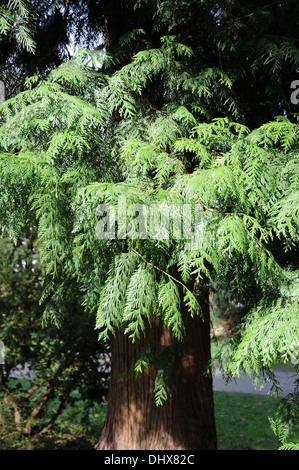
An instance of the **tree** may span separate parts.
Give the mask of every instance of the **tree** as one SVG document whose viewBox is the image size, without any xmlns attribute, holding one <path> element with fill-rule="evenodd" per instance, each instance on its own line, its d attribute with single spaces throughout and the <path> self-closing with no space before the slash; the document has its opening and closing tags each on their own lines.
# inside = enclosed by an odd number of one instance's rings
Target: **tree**
<svg viewBox="0 0 299 470">
<path fill-rule="evenodd" d="M 230 283 L 232 290 L 242 292 L 255 289 L 256 297 L 247 301 L 252 310 L 248 317 L 232 362 L 231 372 L 250 369 L 254 360 L 255 371 L 271 376 L 273 361 L 267 360 L 274 348 L 278 360 L 288 359 L 296 351 L 297 311 L 290 286 L 296 274 L 295 267 L 288 262 L 287 250 L 294 254 L 298 220 L 296 165 L 297 157 L 297 116 L 281 117 L 251 127 L 254 105 L 250 107 L 238 80 L 233 76 L 237 69 L 231 53 L 229 74 L 219 67 L 219 47 L 211 53 L 203 34 L 197 44 L 192 33 L 201 12 L 214 26 L 216 40 L 226 28 L 227 10 L 213 4 L 181 1 L 174 9 L 172 2 L 163 2 L 156 11 L 153 2 L 145 2 L 150 11 L 155 10 L 155 21 L 146 35 L 146 29 L 135 30 L 121 39 L 121 49 L 111 49 L 119 62 L 113 67 L 113 58 L 108 55 L 105 66 L 100 72 L 87 67 L 82 54 L 52 72 L 47 80 L 32 79 L 28 83 L 32 88 L 1 105 L 3 125 L 0 130 L 3 153 L 0 172 L 3 184 L 1 222 L 2 230 L 16 240 L 28 217 L 38 228 L 39 241 L 42 245 L 42 260 L 47 268 L 43 300 L 49 299 L 47 318 L 56 318 L 50 306 L 55 293 L 68 277 L 76 279 L 86 309 L 97 309 L 96 325 L 102 341 L 112 341 L 111 392 L 104 432 L 96 448 L 165 449 L 215 449 L 216 445 L 211 376 L 208 372 L 210 356 L 209 306 L 209 285 L 211 281 L 221 284 Z M 289 332 L 277 339 L 275 322 L 263 323 L 270 309 L 272 316 L 281 315 L 282 307 Z M 247 332 L 266 324 L 269 333 L 263 354 Z M 235 18 L 245 10 L 232 11 L 236 43 L 230 46 L 233 52 L 239 45 Z M 154 217 L 170 208 L 175 224 Z M 181 235 L 188 225 L 196 231 L 197 239 Z M 135 37 L 144 37 L 143 49 L 133 51 Z M 293 70 L 293 55 L 284 54 L 289 71 Z M 280 107 L 281 99 L 272 91 L 275 113 Z M 128 207 L 126 227 L 121 217 L 124 201 Z M 252 53 L 245 72 L 246 78 L 251 77 Z M 277 14 L 293 4 L 289 3 L 275 6 Z M 270 59 L 262 68 L 271 72 L 273 64 Z M 247 50 L 240 46 L 239 55 L 245 61 Z M 261 100 L 260 109 L 267 110 L 266 101 Z M 152 210 L 152 222 L 143 215 Z M 288 310 L 283 307 L 286 297 L 290 299 Z M 186 219 L 182 225 L 180 216 L 185 213 Z M 190 8 L 196 13 L 190 21 Z M 205 56 L 204 66 L 197 58 Z M 137 7 L 144 8 L 144 2 L 137 2 Z M 229 45 L 219 42 L 224 51 Z M 270 91 L 272 86 L 264 84 L 264 89 Z M 256 352 L 250 360 L 251 348 Z M 253 11 L 263 13 L 264 8 Z"/>
<path fill-rule="evenodd" d="M 24 90 L 24 83 L 30 77 L 38 74 L 45 78 L 52 69 L 71 58 L 75 51 L 80 47 L 92 49 L 99 48 L 98 53 L 100 59 L 103 40 L 102 31 L 106 21 L 103 15 L 103 2 L 96 0 L 86 2 L 81 0 L 11 0 L 3 3 L 0 10 L 0 36 L 1 44 L 0 67 L 0 78 L 5 82 L 7 98 L 13 96 L 17 93 Z"/>
<path fill-rule="evenodd" d="M 1 263 L 0 278 L 1 293 L 0 310 L 0 337 L 5 346 L 6 362 L 1 368 L 0 382 L 1 412 L 6 410 L 3 416 L 10 415 L 10 409 L 14 416 L 14 425 L 10 424 L 9 429 L 18 437 L 29 436 L 48 431 L 68 405 L 75 401 L 74 392 L 81 395 L 81 414 L 87 417 L 89 408 L 102 401 L 102 397 L 106 395 L 109 378 L 107 358 L 110 349 L 98 343 L 97 334 L 93 331 L 94 319 L 93 315 L 86 315 L 74 295 L 76 290 L 66 283 L 64 291 L 57 292 L 51 306 L 64 315 L 65 320 L 59 329 L 54 325 L 43 323 L 43 306 L 39 302 L 42 291 L 42 273 L 38 255 L 38 250 L 33 244 L 33 234 L 29 232 L 28 237 L 21 236 L 15 247 L 8 239 L 0 240 L 1 251 L 0 256 Z M 18 379 L 14 378 L 17 374 L 28 379 L 22 387 Z M 7 432 L 7 427 L 2 423 L 1 436 Z M 57 302 L 58 297 L 63 295 L 63 302 Z"/>
</svg>

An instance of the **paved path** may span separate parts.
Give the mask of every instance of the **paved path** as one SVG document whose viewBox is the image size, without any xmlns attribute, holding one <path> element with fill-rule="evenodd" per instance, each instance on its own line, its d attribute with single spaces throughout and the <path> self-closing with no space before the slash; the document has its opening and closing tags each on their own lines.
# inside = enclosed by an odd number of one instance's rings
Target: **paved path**
<svg viewBox="0 0 299 470">
<path fill-rule="evenodd" d="M 223 382 L 222 377 L 220 370 L 216 370 L 214 373 L 213 380 L 213 387 L 214 391 L 221 391 L 232 392 L 247 393 L 267 395 L 271 388 L 271 384 L 267 384 L 261 390 L 259 385 L 255 388 L 252 383 L 251 379 L 247 376 L 240 377 L 239 379 L 230 381 L 227 385 Z M 282 390 L 281 397 L 293 392 L 294 390 L 294 381 L 298 376 L 295 371 L 286 371 L 276 370 L 275 373 L 276 378 L 279 382 Z"/>
</svg>

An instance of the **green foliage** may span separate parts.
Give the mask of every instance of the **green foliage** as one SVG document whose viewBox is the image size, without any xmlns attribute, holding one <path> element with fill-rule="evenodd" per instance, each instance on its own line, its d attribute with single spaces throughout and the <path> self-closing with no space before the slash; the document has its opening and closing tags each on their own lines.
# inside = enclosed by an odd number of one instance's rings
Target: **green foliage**
<svg viewBox="0 0 299 470">
<path fill-rule="evenodd" d="M 96 321 L 96 328 L 102 330 L 98 339 L 108 339 L 111 332 L 114 332 L 114 326 L 118 327 L 121 322 L 119 317 L 119 313 L 124 311 L 126 303 L 126 292 L 137 260 L 133 254 L 123 254 L 117 259 L 111 268 L 104 288 L 103 288 Z"/>
<path fill-rule="evenodd" d="M 194 201 L 204 208 L 203 215 L 204 233 L 201 250 L 190 252 L 188 262 L 190 267 L 197 276 L 212 275 L 205 265 L 207 260 L 215 271 L 219 271 L 219 258 L 229 259 L 233 257 L 243 260 L 244 272 L 252 263 L 260 276 L 276 276 L 279 269 L 266 245 L 273 235 L 279 236 L 281 224 L 294 234 L 297 217 L 293 210 L 277 221 L 282 212 L 278 209 L 284 200 L 285 178 L 277 181 L 276 176 L 282 165 L 279 155 L 275 159 L 269 155 L 270 147 L 280 145 L 286 150 L 295 143 L 295 125 L 285 119 L 276 121 L 250 133 L 246 127 L 225 119 L 194 125 L 196 120 L 187 108 L 180 106 L 164 114 L 152 115 L 141 135 L 131 139 L 129 134 L 120 142 L 121 166 L 127 175 L 126 180 L 105 186 L 105 200 L 112 201 L 120 194 L 145 205 L 157 201 L 167 203 L 172 192 L 180 195 L 180 204 Z M 164 39 L 161 49 L 140 52 L 131 63 L 102 82 L 103 73 L 99 83 L 103 88 L 100 95 L 97 91 L 94 105 L 66 92 L 61 83 L 71 90 L 73 86 L 86 88 L 86 79 L 78 64 L 65 64 L 51 74 L 48 80 L 6 102 L 1 108 L 5 121 L 1 129 L 2 145 L 7 151 L 18 148 L 19 153 L 2 166 L 3 177 L 11 173 L 11 162 L 15 162 L 18 171 L 20 158 L 24 163 L 22 170 L 34 185 L 32 176 L 34 159 L 21 157 L 28 147 L 36 147 L 35 152 L 43 150 L 44 160 L 36 160 L 34 171 L 40 178 L 32 207 L 39 222 L 39 241 L 43 244 L 42 256 L 47 266 L 47 273 L 55 277 L 69 252 L 68 246 L 73 224 L 66 224 L 66 214 L 76 219 L 78 212 L 68 208 L 68 200 L 80 190 L 82 208 L 89 200 L 97 202 L 98 185 L 88 186 L 88 191 L 83 189 L 85 181 L 75 179 L 77 190 L 72 186 L 74 176 L 84 163 L 83 156 L 91 154 L 91 147 L 106 141 L 97 134 L 105 129 L 105 119 L 117 109 L 124 120 L 138 119 L 136 100 L 131 97 L 129 89 L 140 94 L 150 78 L 162 73 L 174 50 L 185 55 L 191 53 L 170 37 Z M 142 299 L 141 293 L 150 279 L 142 278 L 148 271 L 140 268 L 133 275 L 132 284 L 128 283 L 127 305 L 111 303 L 110 313 L 98 325 L 106 324 L 109 330 L 112 317 L 119 326 L 119 313 L 125 307 L 125 319 L 131 319 L 129 329 L 135 338 L 139 329 L 144 330 L 142 309 L 150 320 L 150 306 L 145 299 L 136 304 L 136 298 Z M 179 318 L 174 315 L 171 321 L 169 307 L 165 307 L 165 323 L 181 330 Z M 294 179 L 294 162 L 296 152 L 286 155 L 289 177 Z M 184 258 L 183 244 L 172 244 L 173 257 Z M 140 192 L 137 188 L 150 183 L 154 186 L 152 192 Z M 91 178 L 98 178 L 101 172 L 94 169 Z M 271 217 L 275 218 L 275 225 L 268 227 Z M 76 237 L 76 254 L 79 249 L 79 237 Z M 148 249 L 154 246 L 152 240 L 147 240 Z M 190 165 L 194 166 L 193 173 L 188 171 Z M 75 221 L 76 231 L 81 222 Z M 117 275 L 112 282 L 117 285 Z M 126 82 L 126 88 L 118 86 Z M 4 155 L 2 162 L 9 160 Z M 102 304 L 108 306 L 110 300 Z M 135 291 L 137 283 L 140 290 Z M 105 109 L 108 95 L 109 101 Z"/>
<path fill-rule="evenodd" d="M 5 344 L 5 365 L 1 366 L 0 386 L 1 406 L 1 424 L 0 439 L 3 440 L 7 431 L 6 426 L 14 411 L 15 423 L 13 417 L 9 430 L 18 439 L 22 435 L 31 435 L 50 428 L 65 410 L 76 402 L 75 390 L 81 397 L 81 414 L 88 415 L 88 410 L 93 402 L 101 403 L 101 396 L 107 393 L 109 373 L 106 368 L 109 349 L 98 343 L 97 334 L 93 331 L 94 319 L 93 315 L 85 315 L 74 294 L 75 290 L 68 279 L 60 289 L 52 303 L 52 309 L 55 303 L 56 315 L 63 313 L 65 320 L 59 330 L 49 323 L 45 324 L 43 316 L 44 306 L 40 304 L 42 289 L 41 277 L 42 269 L 39 259 L 39 249 L 33 244 L 34 236 L 32 230 L 28 230 L 28 238 L 22 236 L 15 247 L 8 239 L 2 239 L 0 245 L 0 284 L 1 288 L 0 311 L 0 338 Z"/>
<path fill-rule="evenodd" d="M 234 355 L 229 369 L 238 374 L 240 368 L 248 374 L 251 375 L 253 371 L 258 372 L 260 366 L 268 367 L 272 370 L 277 361 L 284 363 L 289 361 L 294 354 L 298 355 L 298 323 L 299 319 L 298 314 L 298 277 L 294 274 L 289 283 L 281 289 L 281 293 L 278 298 L 266 304 L 263 300 L 254 313 L 252 312 L 246 317 L 241 330 L 241 340 L 237 350 Z"/>
<path fill-rule="evenodd" d="M 6 5 L 1 4 L 0 9 L 0 41 L 2 38 L 2 36 L 10 35 L 14 37 L 19 45 L 24 48 L 31 53 L 35 51 L 36 45 L 35 41 L 32 39 L 29 24 L 29 19 L 30 17 L 28 9 L 28 2 L 23 0 L 9 0 Z"/>
<path fill-rule="evenodd" d="M 281 443 L 280 450 L 298 450 L 299 445 L 289 440 L 294 438 L 294 433 L 298 430 L 299 420 L 299 404 L 298 381 L 297 379 L 295 388 L 294 393 L 289 394 L 278 403 L 275 408 L 269 419 L 272 429 L 275 434 L 279 439 Z"/>
<path fill-rule="evenodd" d="M 129 337 L 130 337 L 134 343 L 136 338 L 140 339 L 140 331 L 145 332 L 144 316 L 151 325 L 153 309 L 153 299 L 155 299 L 155 280 L 153 274 L 153 270 L 147 268 L 143 266 L 139 266 L 137 270 L 132 275 L 126 293 L 126 303 L 123 314 L 124 316 L 123 321 L 128 325 L 125 331 L 125 334 L 130 333 Z"/>
<path fill-rule="evenodd" d="M 180 295 L 178 287 L 175 282 L 171 279 L 169 279 L 168 282 L 162 282 L 162 285 L 159 286 L 158 298 L 159 306 L 159 310 L 164 323 L 165 327 L 173 332 L 175 337 L 182 341 L 184 334 L 184 322 L 182 317 L 181 308 L 181 302 Z"/>
<path fill-rule="evenodd" d="M 218 450 L 244 450 L 277 451 L 279 444 L 279 439 L 274 435 L 269 426 L 268 417 L 274 410 L 277 403 L 277 398 L 266 396 L 259 394 L 252 394 L 225 392 L 214 392 L 215 414 L 217 430 L 218 446 Z"/>
</svg>

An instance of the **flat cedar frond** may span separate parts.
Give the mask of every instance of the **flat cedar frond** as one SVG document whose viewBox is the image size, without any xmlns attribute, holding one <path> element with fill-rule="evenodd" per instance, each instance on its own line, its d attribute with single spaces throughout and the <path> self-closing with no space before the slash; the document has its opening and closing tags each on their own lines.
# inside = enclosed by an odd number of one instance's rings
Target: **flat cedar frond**
<svg viewBox="0 0 299 470">
<path fill-rule="evenodd" d="M 5 3 L 8 5 L 1 5 L 0 10 L 0 36 L 5 36 L 12 33 L 16 39 L 19 45 L 26 50 L 32 53 L 36 50 L 36 44 L 31 35 L 31 30 L 29 22 L 29 17 L 30 17 L 28 5 L 22 0 L 11 0 Z"/>
</svg>

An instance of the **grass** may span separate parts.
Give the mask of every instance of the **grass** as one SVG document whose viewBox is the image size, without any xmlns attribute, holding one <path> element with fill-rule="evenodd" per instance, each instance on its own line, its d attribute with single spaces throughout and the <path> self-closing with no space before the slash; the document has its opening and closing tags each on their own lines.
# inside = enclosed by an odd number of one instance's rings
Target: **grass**
<svg viewBox="0 0 299 470">
<path fill-rule="evenodd" d="M 214 392 L 215 414 L 219 450 L 277 450 L 281 444 L 270 428 L 268 417 L 273 411 L 276 403 L 276 398 L 259 395 L 224 392 Z M 38 438 L 19 440 L 17 435 L 10 434 L 10 438 L 6 435 L 5 443 L 0 430 L 0 449 L 5 450 L 11 449 L 18 450 L 54 450 L 58 449 L 67 450 L 92 450 L 100 435 L 105 416 L 105 407 L 99 406 L 91 412 L 88 426 L 81 422 L 76 423 L 74 417 L 80 405 L 79 401 L 74 409 L 68 408 L 51 432 Z M 299 430 L 294 439 L 295 443 L 299 441 Z"/>
</svg>

